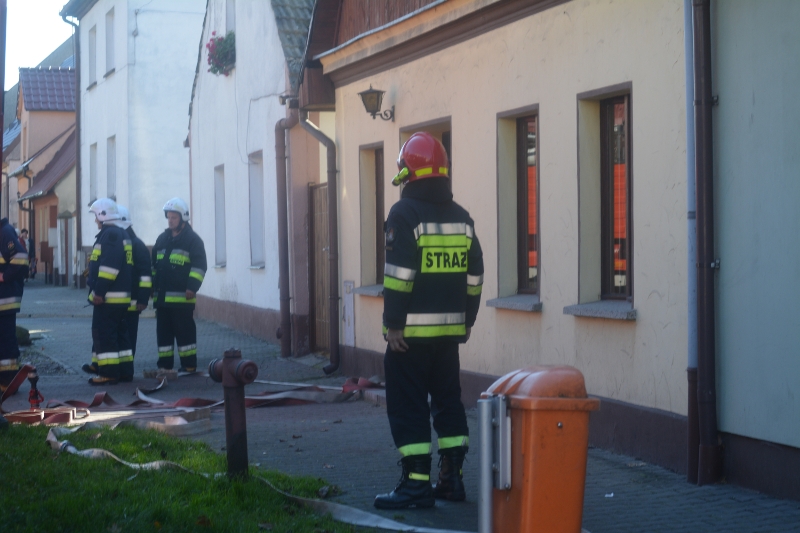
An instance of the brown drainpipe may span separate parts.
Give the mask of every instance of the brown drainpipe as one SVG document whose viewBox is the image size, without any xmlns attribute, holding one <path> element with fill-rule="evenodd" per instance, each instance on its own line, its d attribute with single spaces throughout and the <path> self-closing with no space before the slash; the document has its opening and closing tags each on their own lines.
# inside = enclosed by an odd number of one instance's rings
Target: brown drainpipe
<svg viewBox="0 0 800 533">
<path fill-rule="evenodd" d="M 339 305 L 338 282 L 339 277 L 338 266 L 338 211 L 337 207 L 338 195 L 336 161 L 336 148 L 335 143 L 313 124 L 309 120 L 305 111 L 299 125 L 327 148 L 328 213 L 329 235 L 329 307 L 330 325 L 329 330 L 330 364 L 323 368 L 325 375 L 330 374 L 336 371 L 340 364 L 339 341 Z"/>
<path fill-rule="evenodd" d="M 694 87 L 695 113 L 697 230 L 697 308 L 698 330 L 697 399 L 699 428 L 698 485 L 719 482 L 722 472 L 722 453 L 718 438 L 715 375 L 715 329 L 714 274 L 717 267 L 714 245 L 712 107 L 713 107 L 711 61 L 710 0 L 693 0 L 693 8 L 695 83 Z"/>
<path fill-rule="evenodd" d="M 275 126 L 276 180 L 277 184 L 279 269 L 280 326 L 276 334 L 281 343 L 281 357 L 290 357 L 292 352 L 292 339 L 290 305 L 289 274 L 289 255 L 287 174 L 286 169 L 287 161 L 285 132 L 298 124 L 298 114 L 296 109 L 290 109 L 288 116 L 279 120 Z"/>
</svg>

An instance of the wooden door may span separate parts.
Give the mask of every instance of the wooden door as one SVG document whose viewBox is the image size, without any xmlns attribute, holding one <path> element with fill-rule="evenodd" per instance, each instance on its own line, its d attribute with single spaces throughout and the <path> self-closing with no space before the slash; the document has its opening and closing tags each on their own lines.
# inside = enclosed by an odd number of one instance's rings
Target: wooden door
<svg viewBox="0 0 800 533">
<path fill-rule="evenodd" d="M 309 185 L 309 214 L 311 222 L 309 226 L 309 249 L 310 266 L 309 271 L 310 305 L 310 343 L 312 351 L 321 352 L 329 352 L 330 313 L 329 298 L 330 293 L 329 268 L 328 198 L 327 200 L 328 188 L 327 183 Z"/>
</svg>

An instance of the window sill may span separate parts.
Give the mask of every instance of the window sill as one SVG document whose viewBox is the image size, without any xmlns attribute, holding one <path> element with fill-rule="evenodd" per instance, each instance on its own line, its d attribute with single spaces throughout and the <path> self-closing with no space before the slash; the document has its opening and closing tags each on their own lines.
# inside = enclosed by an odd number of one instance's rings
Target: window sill
<svg viewBox="0 0 800 533">
<path fill-rule="evenodd" d="M 573 305 L 564 307 L 563 313 L 569 315 L 581 317 L 603 318 L 616 320 L 635 321 L 637 317 L 637 312 L 632 303 L 627 301 L 602 300 L 600 301 Z"/>
<path fill-rule="evenodd" d="M 115 68 L 112 68 L 103 75 L 103 77 L 104 79 L 115 73 Z"/>
<path fill-rule="evenodd" d="M 530 294 L 518 294 L 510 296 L 492 299 L 486 301 L 486 306 L 501 309 L 529 312 L 542 312 L 542 304 L 538 295 Z"/>
<path fill-rule="evenodd" d="M 377 285 L 362 286 L 353 290 L 354 293 L 364 296 L 377 297 L 383 298 L 383 292 L 384 288 L 383 284 L 375 284 Z"/>
<path fill-rule="evenodd" d="M 86 91 L 90 91 L 91 90 L 97 86 L 97 82 L 95 81 L 93 82 L 87 86 Z"/>
<path fill-rule="evenodd" d="M 220 263 L 222 264 L 217 264 L 212 267 L 216 269 L 221 269 L 226 268 L 226 263 Z"/>
<path fill-rule="evenodd" d="M 261 264 L 263 265 L 253 265 L 249 266 L 249 269 L 252 270 L 263 270 L 265 269 L 265 265 Z"/>
</svg>

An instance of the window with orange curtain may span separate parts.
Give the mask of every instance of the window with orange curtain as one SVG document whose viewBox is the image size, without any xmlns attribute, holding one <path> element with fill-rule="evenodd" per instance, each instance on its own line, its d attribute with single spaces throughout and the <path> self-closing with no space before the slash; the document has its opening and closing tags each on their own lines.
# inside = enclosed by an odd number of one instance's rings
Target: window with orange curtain
<svg viewBox="0 0 800 533">
<path fill-rule="evenodd" d="M 601 101 L 601 195 L 602 207 L 601 211 L 602 265 L 602 297 L 612 299 L 624 299 L 632 297 L 632 261 L 631 186 L 630 97 L 626 95 Z"/>
<path fill-rule="evenodd" d="M 517 122 L 517 169 L 518 245 L 518 293 L 537 294 L 539 289 L 539 224 L 538 215 L 539 211 L 538 196 L 538 115 L 519 118 Z"/>
</svg>

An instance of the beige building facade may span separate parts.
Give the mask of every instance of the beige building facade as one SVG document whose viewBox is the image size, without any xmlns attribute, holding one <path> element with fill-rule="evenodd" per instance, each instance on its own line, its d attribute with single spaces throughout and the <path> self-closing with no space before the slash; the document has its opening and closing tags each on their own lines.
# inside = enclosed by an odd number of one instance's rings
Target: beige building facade
<svg viewBox="0 0 800 533">
<path fill-rule="evenodd" d="M 400 146 L 414 131 L 427 130 L 440 138 L 450 150 L 454 199 L 471 212 L 484 254 L 485 271 L 481 309 L 469 343 L 461 347 L 462 385 L 467 392 L 483 390 L 495 377 L 520 368 L 541 364 L 569 364 L 584 372 L 589 393 L 606 399 L 605 412 L 646 409 L 654 413 L 673 451 L 663 462 L 681 470 L 687 408 L 687 235 L 684 13 L 682 1 L 496 2 L 459 0 L 436 3 L 316 56 L 336 87 L 336 137 L 339 169 L 341 288 L 353 282 L 352 312 L 346 288 L 342 288 L 344 323 L 352 313 L 353 331 L 342 331 L 344 369 L 380 369 L 385 343 L 381 335 L 382 273 L 376 272 L 375 257 L 381 252 L 375 214 L 386 215 L 401 193 L 390 184 Z M 604 189 L 603 181 L 604 111 L 617 100 L 627 106 L 624 135 L 627 140 L 627 233 L 624 245 L 629 253 L 623 275 L 603 273 Z M 518 216 L 519 123 L 536 123 L 534 155 L 538 190 L 528 207 L 538 213 L 535 253 L 536 290 L 521 291 L 518 281 L 520 226 Z M 383 109 L 394 107 L 394 121 L 375 120 L 365 113 L 359 93 L 371 87 L 385 91 Z M 386 185 L 383 200 L 376 201 L 376 176 Z M 602 284 L 605 275 L 610 279 L 610 290 Z"/>
</svg>

